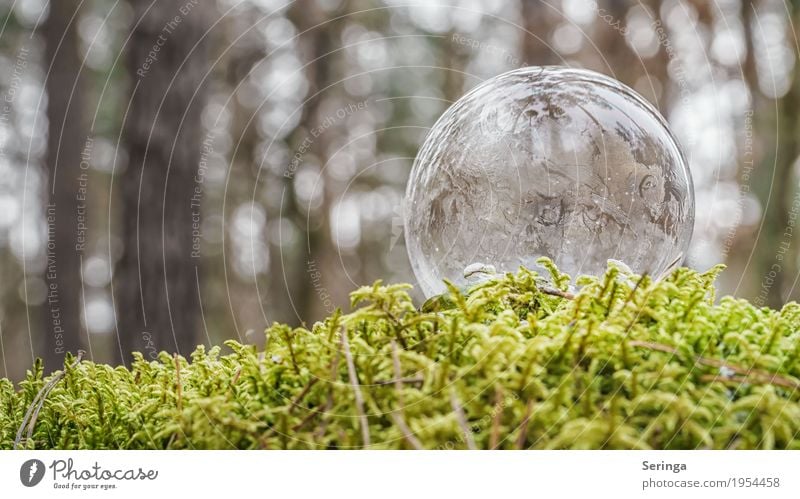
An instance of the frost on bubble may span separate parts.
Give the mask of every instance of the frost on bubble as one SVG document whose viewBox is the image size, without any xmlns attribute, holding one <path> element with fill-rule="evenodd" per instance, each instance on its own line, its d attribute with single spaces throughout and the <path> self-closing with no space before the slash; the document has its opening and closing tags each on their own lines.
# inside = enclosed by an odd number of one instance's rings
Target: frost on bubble
<svg viewBox="0 0 800 499">
<path fill-rule="evenodd" d="M 449 108 L 431 130 L 413 166 L 406 194 L 406 239 L 412 266 L 426 296 L 444 292 L 443 277 L 461 286 L 471 283 L 477 274 L 464 271 L 477 263 L 498 272 L 516 271 L 520 265 L 535 269 L 537 257 L 548 256 L 569 275 L 602 274 L 609 259 L 622 261 L 635 273 L 659 274 L 687 248 L 694 220 L 694 201 L 688 168 L 676 141 L 659 113 L 633 90 L 612 79 L 593 72 L 555 67 L 530 67 L 509 72 L 484 82 Z"/>
</svg>

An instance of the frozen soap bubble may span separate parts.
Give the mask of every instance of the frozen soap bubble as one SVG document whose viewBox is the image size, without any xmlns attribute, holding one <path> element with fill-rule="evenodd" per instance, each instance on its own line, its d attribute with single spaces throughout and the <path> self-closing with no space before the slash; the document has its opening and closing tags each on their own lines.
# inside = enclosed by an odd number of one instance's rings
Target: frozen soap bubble
<svg viewBox="0 0 800 499">
<path fill-rule="evenodd" d="M 497 272 L 514 272 L 521 266 L 537 269 L 536 260 L 543 255 L 552 258 L 562 270 L 574 276 L 582 274 L 599 275 L 606 269 L 608 259 L 620 260 L 637 273 L 659 274 L 686 252 L 694 223 L 694 194 L 688 166 L 662 115 L 643 98 L 622 83 L 595 72 L 558 67 L 529 67 L 502 74 L 479 85 L 451 106 L 433 126 L 415 161 L 406 192 L 405 235 L 411 263 L 422 290 L 428 297 L 444 292 L 443 277 L 464 286 Z"/>
</svg>

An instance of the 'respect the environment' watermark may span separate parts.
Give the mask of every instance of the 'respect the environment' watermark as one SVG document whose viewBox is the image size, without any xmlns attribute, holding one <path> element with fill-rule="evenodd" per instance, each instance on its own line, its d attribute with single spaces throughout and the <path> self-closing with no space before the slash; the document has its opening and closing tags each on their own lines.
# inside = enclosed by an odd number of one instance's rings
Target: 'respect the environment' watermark
<svg viewBox="0 0 800 499">
<path fill-rule="evenodd" d="M 52 328 L 53 339 L 55 344 L 54 353 L 59 355 L 64 354 L 64 329 L 62 323 L 57 275 L 56 254 L 56 205 L 52 203 L 46 206 L 46 214 L 45 216 L 47 231 L 45 280 L 47 285 L 46 298 L 49 315 L 48 320 Z"/>
<path fill-rule="evenodd" d="M 52 480 L 51 488 L 59 490 L 110 490 L 117 489 L 120 484 L 132 481 L 153 481 L 157 479 L 159 474 L 158 470 L 139 467 L 133 468 L 110 468 L 102 465 L 96 461 L 90 466 L 85 468 L 77 466 L 73 458 L 67 459 L 54 459 L 47 467 L 44 462 L 38 459 L 29 459 L 20 466 L 20 481 L 24 487 L 34 487 L 38 485 L 49 475 Z"/>
</svg>

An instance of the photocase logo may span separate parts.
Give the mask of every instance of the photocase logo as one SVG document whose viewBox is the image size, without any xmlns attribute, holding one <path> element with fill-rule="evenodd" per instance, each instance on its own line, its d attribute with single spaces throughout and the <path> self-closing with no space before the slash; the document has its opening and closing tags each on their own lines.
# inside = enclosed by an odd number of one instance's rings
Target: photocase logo
<svg viewBox="0 0 800 499">
<path fill-rule="evenodd" d="M 31 459 L 24 462 L 20 469 L 20 479 L 23 485 L 27 487 L 33 487 L 40 483 L 40 482 L 44 476 L 45 471 L 45 467 L 43 462 L 37 459 Z"/>
</svg>

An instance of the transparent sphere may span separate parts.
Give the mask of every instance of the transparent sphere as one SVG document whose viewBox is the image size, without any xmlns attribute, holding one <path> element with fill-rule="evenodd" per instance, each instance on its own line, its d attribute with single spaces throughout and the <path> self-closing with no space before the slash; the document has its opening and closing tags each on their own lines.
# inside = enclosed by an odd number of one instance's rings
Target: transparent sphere
<svg viewBox="0 0 800 499">
<path fill-rule="evenodd" d="M 547 256 L 572 277 L 583 274 L 599 275 L 606 269 L 609 258 L 621 261 L 637 273 L 659 274 L 686 252 L 694 222 L 694 193 L 687 163 L 663 116 L 641 96 L 616 80 L 590 71 L 556 67 L 526 67 L 487 80 L 452 105 L 433 126 L 413 165 L 405 200 L 405 236 L 412 267 L 426 297 L 444 292 L 443 277 L 463 287 L 492 272 L 516 272 L 521 265 L 534 270 L 538 257 Z"/>
</svg>

